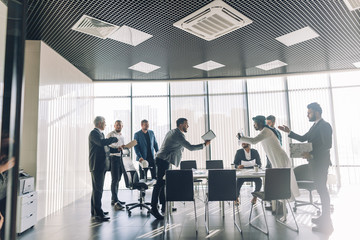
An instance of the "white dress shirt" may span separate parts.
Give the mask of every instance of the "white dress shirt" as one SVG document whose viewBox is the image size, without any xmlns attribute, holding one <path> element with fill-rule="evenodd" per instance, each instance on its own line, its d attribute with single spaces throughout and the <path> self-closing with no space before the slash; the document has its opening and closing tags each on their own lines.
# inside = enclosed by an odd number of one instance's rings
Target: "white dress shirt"
<svg viewBox="0 0 360 240">
<path fill-rule="evenodd" d="M 124 137 L 121 132 L 117 132 L 115 130 L 111 131 L 111 132 L 107 134 L 107 138 L 114 137 L 115 137 L 119 140 L 117 141 L 119 142 L 113 143 L 112 144 L 108 146 L 112 148 L 118 149 L 120 146 L 125 145 L 125 142 Z M 122 154 L 118 153 L 110 153 L 110 156 L 119 156 Z"/>
</svg>

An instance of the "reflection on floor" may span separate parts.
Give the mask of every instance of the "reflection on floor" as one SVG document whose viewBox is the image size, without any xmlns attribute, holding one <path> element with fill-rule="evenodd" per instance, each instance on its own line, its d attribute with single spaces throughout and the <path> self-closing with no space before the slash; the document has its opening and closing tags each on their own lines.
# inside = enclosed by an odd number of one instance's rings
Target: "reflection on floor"
<svg viewBox="0 0 360 240">
<path fill-rule="evenodd" d="M 163 229 L 163 221 L 156 220 L 151 216 L 147 216 L 146 210 L 134 209 L 130 218 L 125 210 L 115 211 L 110 204 L 110 192 L 106 191 L 103 197 L 103 209 L 110 212 L 111 221 L 102 223 L 93 222 L 90 217 L 90 195 L 70 205 L 53 215 L 39 221 L 36 226 L 18 237 L 22 240 L 35 239 L 39 240 L 58 239 L 115 239 L 119 240 L 142 239 L 190 239 L 241 239 L 241 235 L 237 230 L 233 223 L 232 203 L 225 203 L 225 217 L 223 219 L 218 202 L 210 202 L 210 234 L 206 235 L 204 217 L 204 207 L 201 191 L 196 203 L 199 227 L 199 232 L 196 238 L 194 217 L 193 203 L 175 203 L 177 211 L 172 214 L 165 238 L 162 233 Z M 294 232 L 275 222 L 271 212 L 266 212 L 270 232 L 269 237 L 248 225 L 248 220 L 252 187 L 244 186 L 241 192 L 242 198 L 240 212 L 236 212 L 237 221 L 240 213 L 242 233 L 242 239 L 266 239 L 287 240 L 304 239 L 308 240 L 325 239 L 360 239 L 356 230 L 358 226 L 357 218 L 360 213 L 359 205 L 351 203 L 360 196 L 360 190 L 359 186 L 344 187 L 336 194 L 332 194 L 332 203 L 335 209 L 332 216 L 335 230 L 330 237 L 311 231 L 311 218 L 316 216 L 316 209 L 310 206 L 299 207 L 296 213 L 296 218 L 300 229 L 299 233 Z M 128 202 L 136 202 L 138 195 L 137 191 L 123 190 L 119 192 L 120 200 Z M 256 221 L 264 227 L 262 215 Z M 146 194 L 147 201 L 151 196 L 151 189 Z M 260 214 L 262 209 L 258 208 L 255 214 Z M 302 197 L 307 198 L 306 192 L 302 192 Z M 293 223 L 288 216 L 289 224 Z"/>
</svg>

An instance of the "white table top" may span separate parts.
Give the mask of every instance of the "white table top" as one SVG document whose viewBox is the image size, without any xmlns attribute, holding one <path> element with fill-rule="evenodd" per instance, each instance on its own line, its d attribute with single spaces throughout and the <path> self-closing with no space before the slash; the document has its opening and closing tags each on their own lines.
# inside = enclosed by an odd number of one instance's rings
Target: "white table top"
<svg viewBox="0 0 360 240">
<path fill-rule="evenodd" d="M 256 172 L 252 169 L 237 169 L 236 172 L 236 177 L 239 178 L 254 178 L 265 177 L 265 171 L 261 169 L 258 170 L 258 172 Z M 207 178 L 208 176 L 208 170 L 202 169 L 198 169 L 193 172 L 193 178 L 196 179 L 203 178 Z"/>
</svg>

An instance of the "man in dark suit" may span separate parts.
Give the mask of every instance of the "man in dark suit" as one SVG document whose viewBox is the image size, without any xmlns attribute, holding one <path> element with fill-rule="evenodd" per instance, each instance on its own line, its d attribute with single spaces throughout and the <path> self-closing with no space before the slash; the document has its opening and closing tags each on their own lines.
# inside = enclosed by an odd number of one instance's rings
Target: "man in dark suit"
<svg viewBox="0 0 360 240">
<path fill-rule="evenodd" d="M 134 138 L 137 142 L 138 144 L 134 147 L 136 155 L 136 160 L 140 163 L 145 160 L 148 161 L 150 169 L 152 179 L 156 179 L 156 168 L 154 160 L 155 158 L 154 152 L 158 152 L 158 144 L 155 137 L 153 130 L 149 130 L 149 125 L 148 120 L 142 120 L 141 123 L 141 130 L 137 132 L 134 134 Z M 141 168 L 140 174 L 140 178 L 144 180 L 144 172 Z"/>
<path fill-rule="evenodd" d="M 104 135 L 102 132 L 105 128 L 106 124 L 104 118 L 100 116 L 97 116 L 94 121 L 95 128 L 90 132 L 89 137 L 89 168 L 91 173 L 92 181 L 92 186 L 91 209 L 91 214 L 94 219 L 100 221 L 106 221 L 110 219 L 110 218 L 106 216 L 108 213 L 103 211 L 101 207 L 101 201 L 102 197 L 105 174 L 106 171 L 105 166 L 106 157 L 105 146 L 109 145 L 118 141 L 117 137 L 112 137 L 105 139 Z"/>
<path fill-rule="evenodd" d="M 239 169 L 253 168 L 256 164 L 259 167 L 261 167 L 261 161 L 260 156 L 257 150 L 255 149 L 251 149 L 250 144 L 246 143 L 242 143 L 242 149 L 237 150 L 234 160 L 235 167 Z M 261 178 L 238 178 L 237 181 L 237 195 L 238 197 L 242 186 L 244 182 L 255 182 L 255 192 L 261 191 L 260 190 L 262 186 L 262 182 Z M 255 204 L 257 199 L 255 196 L 251 201 L 252 204 Z M 239 202 L 239 199 L 236 201 Z"/>
<path fill-rule="evenodd" d="M 332 128 L 330 124 L 322 119 L 322 108 L 317 102 L 307 105 L 308 111 L 307 115 L 310 122 L 314 122 L 314 124 L 306 134 L 302 136 L 293 132 L 286 126 L 279 126 L 279 129 L 289 134 L 288 136 L 301 142 L 307 141 L 312 144 L 312 151 L 308 153 L 304 153 L 302 156 L 308 160 L 316 189 L 320 196 L 322 207 L 322 215 L 318 218 L 313 218 L 312 222 L 318 226 L 313 227 L 313 231 L 320 231 L 326 233 L 331 233 L 333 230 L 332 222 L 330 216 L 330 198 L 327 186 L 327 181 L 328 169 L 331 164 L 330 157 L 330 150 L 332 146 Z"/>
</svg>

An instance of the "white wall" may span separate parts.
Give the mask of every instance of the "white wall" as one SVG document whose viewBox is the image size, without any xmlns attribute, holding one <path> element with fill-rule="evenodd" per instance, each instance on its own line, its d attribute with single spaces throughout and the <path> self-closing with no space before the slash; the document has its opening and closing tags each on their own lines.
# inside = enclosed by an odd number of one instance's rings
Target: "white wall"
<svg viewBox="0 0 360 240">
<path fill-rule="evenodd" d="M 22 155 L 21 166 L 25 166 L 26 160 L 30 164 L 34 164 L 36 169 L 36 188 L 39 194 L 38 209 L 38 218 L 40 219 L 62 208 L 89 193 L 91 189 L 91 180 L 88 168 L 88 135 L 92 128 L 93 114 L 93 84 L 91 80 L 44 43 L 39 41 L 27 41 L 26 45 L 25 68 L 25 101 L 29 102 L 24 104 L 24 133 L 26 128 L 26 123 L 33 123 L 37 116 L 37 131 L 23 138 L 22 146 L 33 139 L 36 143 L 32 144 L 26 155 Z M 37 162 L 29 161 L 28 156 L 35 153 Z M 38 109 L 32 105 L 38 95 Z M 38 75 L 38 94 L 35 89 L 37 73 Z M 39 113 L 36 117 L 32 113 Z M 33 145 L 37 145 L 35 150 Z"/>
</svg>

